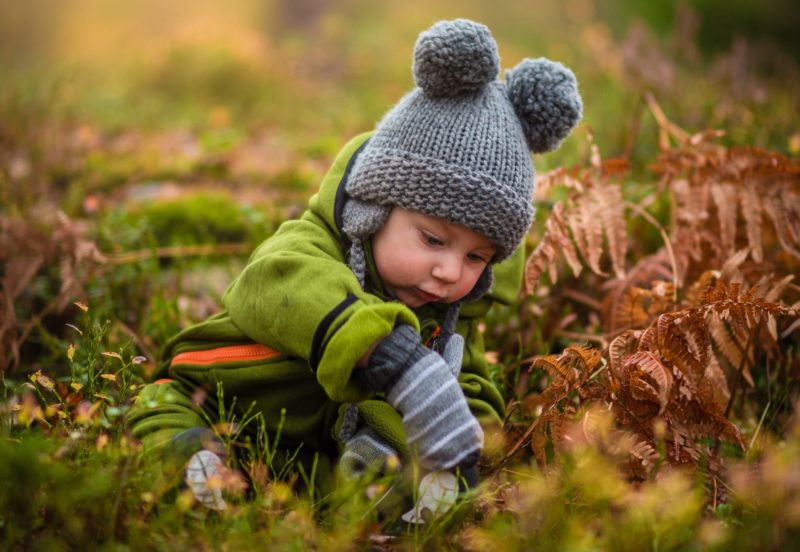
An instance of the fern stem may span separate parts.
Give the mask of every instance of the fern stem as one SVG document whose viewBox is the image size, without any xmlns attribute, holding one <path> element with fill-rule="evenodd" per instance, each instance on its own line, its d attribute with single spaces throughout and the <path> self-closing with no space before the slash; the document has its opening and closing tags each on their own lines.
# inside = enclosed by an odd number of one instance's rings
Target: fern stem
<svg viewBox="0 0 800 552">
<path fill-rule="evenodd" d="M 644 98 L 649 108 L 662 132 L 673 136 L 679 143 L 688 143 L 691 137 L 687 132 L 671 121 L 666 116 L 660 106 L 656 101 L 651 91 L 647 90 L 644 94 Z M 668 143 L 661 146 L 666 145 L 668 148 Z"/>
<path fill-rule="evenodd" d="M 636 212 L 652 225 L 658 230 L 664 242 L 672 268 L 673 286 L 673 302 L 677 304 L 677 291 L 679 286 L 678 281 L 678 272 L 676 260 L 669 236 L 663 227 L 649 212 L 637 205 L 629 201 L 625 201 L 625 206 L 630 209 Z"/>
<path fill-rule="evenodd" d="M 562 295 L 585 305 L 599 312 L 603 311 L 602 310 L 602 303 L 586 294 L 584 294 L 572 289 L 563 289 Z"/>
<path fill-rule="evenodd" d="M 760 318 L 759 323 L 753 330 L 748 337 L 747 343 L 744 348 L 743 355 L 738 368 L 736 377 L 723 417 L 728 418 L 731 409 L 743 375 L 743 371 L 748 359 L 748 355 L 753 339 L 760 328 Z"/>
</svg>

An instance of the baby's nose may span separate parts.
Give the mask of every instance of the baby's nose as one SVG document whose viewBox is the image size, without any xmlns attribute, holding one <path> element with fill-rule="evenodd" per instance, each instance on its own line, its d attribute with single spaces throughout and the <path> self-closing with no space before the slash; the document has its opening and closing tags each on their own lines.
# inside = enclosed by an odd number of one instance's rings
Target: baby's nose
<svg viewBox="0 0 800 552">
<path fill-rule="evenodd" d="M 433 270 L 433 276 L 438 279 L 445 282 L 450 283 L 456 282 L 460 278 L 462 267 L 462 262 L 453 255 L 444 254 L 439 257 L 438 261 Z"/>
</svg>

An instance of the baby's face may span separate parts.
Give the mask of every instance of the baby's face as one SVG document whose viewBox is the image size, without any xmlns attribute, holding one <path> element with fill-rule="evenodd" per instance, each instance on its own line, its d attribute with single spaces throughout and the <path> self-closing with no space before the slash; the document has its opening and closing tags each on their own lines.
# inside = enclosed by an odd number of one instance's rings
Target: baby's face
<svg viewBox="0 0 800 552">
<path fill-rule="evenodd" d="M 379 275 L 389 293 L 407 306 L 414 308 L 433 302 L 452 303 L 462 298 L 472 290 L 484 269 L 496 252 L 495 246 L 486 238 L 463 226 L 451 223 L 443 219 L 394 206 L 384 226 L 372 237 L 373 255 Z"/>
</svg>

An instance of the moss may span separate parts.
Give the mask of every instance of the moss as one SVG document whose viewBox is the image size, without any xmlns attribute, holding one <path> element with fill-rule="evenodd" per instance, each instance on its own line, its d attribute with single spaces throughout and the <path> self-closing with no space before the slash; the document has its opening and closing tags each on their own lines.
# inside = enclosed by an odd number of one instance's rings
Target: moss
<svg viewBox="0 0 800 552">
<path fill-rule="evenodd" d="M 250 234 L 249 229 L 248 215 L 228 194 L 218 193 L 199 193 L 168 200 L 159 200 L 141 204 L 132 211 L 146 220 L 146 225 L 151 231 L 158 245 L 166 246 L 241 242 L 247 240 Z"/>
</svg>

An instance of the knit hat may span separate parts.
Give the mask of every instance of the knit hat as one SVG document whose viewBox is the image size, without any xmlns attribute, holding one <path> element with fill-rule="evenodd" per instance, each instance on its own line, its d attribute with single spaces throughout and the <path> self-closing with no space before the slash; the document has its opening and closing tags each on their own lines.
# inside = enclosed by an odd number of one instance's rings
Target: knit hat
<svg viewBox="0 0 800 552">
<path fill-rule="evenodd" d="M 556 148 L 582 116 L 582 104 L 574 74 L 561 64 L 544 59 L 527 59 L 505 74 L 505 84 L 497 79 L 499 60 L 496 44 L 487 26 L 463 19 L 438 22 L 419 36 L 414 49 L 413 72 L 417 86 L 384 116 L 354 165 L 344 188 L 349 197 L 343 212 L 343 230 L 352 243 L 348 263 L 363 283 L 365 267 L 363 241 L 382 227 L 392 206 L 400 206 L 466 226 L 489 239 L 498 248 L 492 263 L 509 257 L 527 234 L 533 215 L 534 172 L 530 152 L 545 152 Z M 492 283 L 489 268 L 468 298 L 484 293 Z"/>
</svg>

